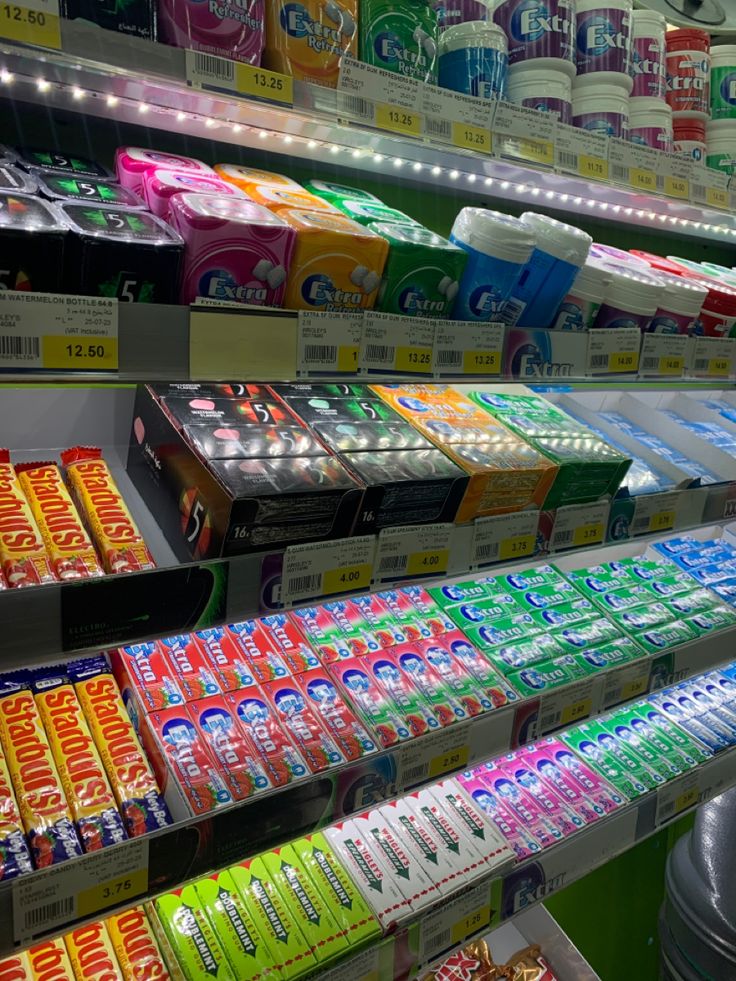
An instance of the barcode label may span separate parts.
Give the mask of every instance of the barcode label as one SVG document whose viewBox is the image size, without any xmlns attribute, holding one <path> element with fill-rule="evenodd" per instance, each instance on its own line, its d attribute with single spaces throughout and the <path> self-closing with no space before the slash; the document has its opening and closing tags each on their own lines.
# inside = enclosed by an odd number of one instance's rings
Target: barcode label
<svg viewBox="0 0 736 981">
<path fill-rule="evenodd" d="M 69 896 L 44 905 L 25 910 L 23 924 L 24 930 L 33 934 L 38 928 L 51 921 L 58 919 L 71 919 L 75 913 L 75 897 Z"/>
<path fill-rule="evenodd" d="M 216 56 L 194 51 L 194 65 L 197 72 L 214 80 L 224 82 L 233 82 L 235 77 L 235 66 L 234 62 Z"/>
<path fill-rule="evenodd" d="M 635 535 L 649 530 L 651 515 L 646 514 L 634 518 L 631 527 L 631 533 Z"/>
<path fill-rule="evenodd" d="M 402 771 L 402 782 L 405 787 L 410 787 L 416 782 L 420 782 L 426 780 L 429 775 L 429 760 Z"/>
<path fill-rule="evenodd" d="M 609 363 L 609 354 L 595 354 L 590 357 L 590 368 L 606 368 Z"/>
<path fill-rule="evenodd" d="M 644 357 L 641 362 L 640 369 L 642 371 L 646 371 L 650 370 L 654 371 L 658 370 L 659 366 L 659 358 L 655 357 Z"/>
<path fill-rule="evenodd" d="M 558 160 L 559 166 L 577 170 L 578 166 L 578 156 L 575 152 L 558 151 Z"/>
<path fill-rule="evenodd" d="M 462 366 L 463 360 L 463 356 L 462 351 L 456 350 L 440 349 L 435 351 L 435 364 L 437 368 L 458 368 Z"/>
<path fill-rule="evenodd" d="M 615 163 L 611 165 L 611 175 L 613 180 L 628 182 L 629 176 L 629 167 Z"/>
<path fill-rule="evenodd" d="M 664 192 L 665 188 L 665 177 L 662 175 L 656 175 L 656 187 L 657 191 Z"/>
<path fill-rule="evenodd" d="M 541 734 L 545 734 L 550 730 L 560 725 L 561 719 L 561 707 L 553 707 L 540 717 L 539 725 Z"/>
<path fill-rule="evenodd" d="M 304 349 L 304 359 L 306 362 L 323 364 L 333 364 L 337 361 L 338 353 L 338 347 L 334 345 L 305 344 Z"/>
<path fill-rule="evenodd" d="M 384 364 L 387 363 L 393 364 L 395 357 L 395 346 L 371 344 L 370 343 L 365 345 L 364 361 Z"/>
<path fill-rule="evenodd" d="M 286 585 L 289 593 L 299 593 L 318 592 L 321 586 L 322 577 L 321 574 L 310 574 L 306 575 L 289 578 Z"/>
<path fill-rule="evenodd" d="M 452 140 L 452 122 L 437 117 L 425 116 L 425 135 L 444 139 L 448 140 Z"/>
<path fill-rule="evenodd" d="M 386 572 L 400 572 L 404 570 L 408 562 L 408 554 L 400 555 L 385 555 L 381 557 L 380 563 L 378 569 L 378 574 Z"/>
<path fill-rule="evenodd" d="M 497 542 L 478 543 L 475 550 L 475 560 L 480 563 L 494 560 L 498 557 L 499 549 L 499 543 Z"/>
<path fill-rule="evenodd" d="M 423 952 L 427 960 L 431 959 L 445 951 L 452 943 L 452 932 L 451 927 L 449 927 L 429 938 L 424 937 Z"/>
<path fill-rule="evenodd" d="M 362 97 L 341 92 L 339 95 L 338 105 L 340 110 L 367 121 L 373 122 L 375 118 L 375 104 L 370 100 L 362 98 Z"/>
<path fill-rule="evenodd" d="M 694 371 L 707 371 L 709 366 L 709 360 L 706 358 L 697 358 L 694 363 Z"/>
<path fill-rule="evenodd" d="M 707 190 L 704 184 L 691 184 L 691 190 L 694 198 L 705 198 L 707 195 Z"/>
<path fill-rule="evenodd" d="M 30 337 L 19 335 L 0 335 L 0 357 L 24 360 L 38 359 L 40 356 L 40 338 L 36 337 Z"/>
<path fill-rule="evenodd" d="M 568 545 L 573 543 L 574 537 L 574 529 L 570 529 L 557 532 L 554 535 L 554 539 L 555 547 L 557 548 Z"/>
</svg>

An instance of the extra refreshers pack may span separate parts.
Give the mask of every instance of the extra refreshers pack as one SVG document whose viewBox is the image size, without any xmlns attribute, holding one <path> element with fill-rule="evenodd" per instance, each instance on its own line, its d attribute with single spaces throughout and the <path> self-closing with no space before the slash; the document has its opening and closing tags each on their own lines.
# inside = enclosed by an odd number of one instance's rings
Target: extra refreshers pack
<svg viewBox="0 0 736 981">
<path fill-rule="evenodd" d="M 370 387 L 415 426 L 470 476 L 469 483 L 455 520 L 459 522 L 471 520 L 476 516 L 505 513 L 533 506 L 541 507 L 557 474 L 557 468 L 541 453 L 526 444 L 501 424 L 489 425 L 489 418 L 460 393 L 447 386 L 399 385 L 378 385 Z"/>
<path fill-rule="evenodd" d="M 302 0 L 295 2 L 288 0 L 270 0 L 266 5 L 266 44 L 263 54 L 263 66 L 294 77 L 299 80 L 334 88 L 337 84 L 340 63 L 344 54 L 357 54 L 358 0 Z"/>
</svg>

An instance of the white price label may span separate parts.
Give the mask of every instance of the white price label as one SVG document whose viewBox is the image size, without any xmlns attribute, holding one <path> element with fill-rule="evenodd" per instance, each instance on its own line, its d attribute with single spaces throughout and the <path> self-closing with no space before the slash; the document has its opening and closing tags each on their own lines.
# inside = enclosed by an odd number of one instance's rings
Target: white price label
<svg viewBox="0 0 736 981">
<path fill-rule="evenodd" d="M 12 887 L 14 939 L 24 945 L 40 932 L 45 934 L 59 929 L 79 918 L 89 917 L 117 905 L 130 905 L 132 900 L 148 891 L 148 839 L 137 838 L 108 849 L 94 852 L 78 860 L 49 867 L 38 873 L 13 880 Z"/>
<path fill-rule="evenodd" d="M 643 339 L 639 367 L 639 375 L 644 376 L 682 377 L 687 363 L 688 347 L 689 338 L 685 335 L 675 334 L 658 334 L 646 333 Z"/>
<path fill-rule="evenodd" d="M 423 84 L 421 90 L 421 106 L 424 118 L 424 136 L 481 153 L 490 153 L 492 148 L 491 130 L 496 104 L 495 100 L 480 98 L 455 92 L 432 85 Z"/>
<path fill-rule="evenodd" d="M 185 49 L 185 67 L 187 80 L 190 85 L 221 89 L 247 96 L 287 105 L 293 105 L 293 78 L 264 68 L 197 51 Z"/>
<path fill-rule="evenodd" d="M 655 826 L 674 818 L 684 811 L 698 803 L 700 794 L 699 777 L 699 771 L 695 770 L 665 784 L 658 789 L 655 820 Z"/>
<path fill-rule="evenodd" d="M 693 164 L 691 176 L 691 194 L 693 202 L 709 207 L 727 210 L 730 206 L 729 189 L 729 182 L 730 178 L 728 174 L 703 165 Z"/>
<path fill-rule="evenodd" d="M 469 732 L 466 727 L 453 727 L 448 731 L 442 730 L 428 735 L 414 745 L 408 744 L 402 748 L 398 758 L 396 784 L 402 793 L 428 780 L 437 779 L 448 774 L 466 769 L 470 760 Z"/>
<path fill-rule="evenodd" d="M 368 589 L 371 583 L 375 550 L 375 539 L 372 535 L 353 538 L 291 546 L 285 550 L 282 573 L 281 601 L 286 605 L 302 600 L 342 593 Z"/>
<path fill-rule="evenodd" d="M 419 962 L 424 965 L 449 948 L 458 944 L 467 938 L 487 928 L 490 924 L 491 913 L 490 898 L 490 882 L 487 881 L 449 900 L 438 910 L 422 917 L 420 924 L 419 949 Z"/>
<path fill-rule="evenodd" d="M 697 337 L 691 339 L 691 346 L 689 368 L 691 374 L 702 377 L 719 379 L 731 377 L 736 369 L 736 338 L 724 337 Z"/>
<path fill-rule="evenodd" d="M 631 143 L 622 139 L 612 138 L 609 142 L 609 178 L 614 182 L 626 184 L 637 191 L 656 193 L 658 189 L 658 163 L 659 151 L 649 147 Z"/>
<path fill-rule="evenodd" d="M 689 201 L 691 180 L 693 169 L 693 162 L 691 158 L 685 155 L 659 151 L 657 155 L 657 187 L 658 191 L 676 199 Z"/>
<path fill-rule="evenodd" d="M 359 352 L 363 327 L 363 313 L 299 312 L 298 357 L 298 370 L 301 375 L 333 373 L 357 373 Z"/>
<path fill-rule="evenodd" d="M 384 529 L 379 533 L 375 564 L 376 578 L 379 581 L 412 577 L 435 576 L 443 575 L 447 572 L 454 524 L 447 523 L 428 525 L 406 526 Z"/>
<path fill-rule="evenodd" d="M 517 105 L 503 101 L 498 101 L 493 125 L 494 151 L 498 156 L 524 160 L 540 165 L 552 167 L 554 163 L 554 149 L 557 121 L 553 114 Z"/>
<path fill-rule="evenodd" d="M 393 936 L 384 942 L 376 944 L 352 957 L 344 963 L 339 965 L 331 970 L 320 972 L 321 981 L 379 981 L 393 973 Z"/>
<path fill-rule="evenodd" d="M 557 509 L 552 534 L 550 540 L 550 551 L 557 551 L 572 548 L 582 548 L 602 543 L 605 538 L 610 508 L 609 502 L 596 502 L 591 504 L 565 506 Z"/>
<path fill-rule="evenodd" d="M 477 567 L 488 563 L 513 561 L 530 558 L 535 554 L 540 511 L 522 511 L 510 514 L 478 518 L 474 522 L 471 556 L 471 567 Z"/>
<path fill-rule="evenodd" d="M 421 85 L 419 81 L 359 62 L 353 58 L 342 57 L 337 89 L 337 112 L 359 120 L 373 126 L 403 135 L 421 137 L 424 125 L 421 109 Z"/>
<path fill-rule="evenodd" d="M 588 338 L 587 373 L 592 375 L 618 373 L 635 374 L 639 367 L 641 332 L 638 327 L 622 327 L 620 328 L 602 328 L 589 331 Z"/>
<path fill-rule="evenodd" d="M 609 166 L 608 159 L 608 139 L 605 135 L 558 123 L 556 134 L 555 151 L 555 168 L 560 171 L 574 174 L 582 177 L 604 181 L 608 179 Z"/>
<path fill-rule="evenodd" d="M 612 671 L 605 672 L 603 676 L 604 683 L 603 700 L 601 708 L 605 710 L 619 704 L 641 696 L 649 690 L 652 662 L 648 659 L 645 663 L 628 665 Z"/>
<path fill-rule="evenodd" d="M 5 288 L 2 278 L 10 274 L 0 269 L 0 369 L 10 369 L 18 371 L 44 369 L 62 371 L 70 370 L 97 371 L 118 369 L 118 300 L 109 298 L 26 293 Z"/>
<path fill-rule="evenodd" d="M 575 724 L 597 713 L 600 709 L 603 698 L 603 686 L 601 678 L 585 680 L 542 695 L 539 710 L 539 733 L 542 737 L 559 728 Z"/>
<path fill-rule="evenodd" d="M 438 321 L 426 318 L 398 317 L 392 314 L 366 311 L 359 360 L 360 372 L 385 372 L 403 374 L 431 375 L 433 371 L 433 351 Z"/>
<path fill-rule="evenodd" d="M 676 491 L 660 494 L 638 495 L 635 500 L 634 516 L 631 525 L 631 536 L 665 532 L 674 528 L 676 524 L 677 512 L 681 497 L 681 493 Z"/>
<path fill-rule="evenodd" d="M 437 324 L 434 348 L 435 354 L 434 366 L 437 376 L 452 375 L 500 375 L 505 325 L 498 323 L 470 323 L 462 321 L 440 320 Z"/>
</svg>

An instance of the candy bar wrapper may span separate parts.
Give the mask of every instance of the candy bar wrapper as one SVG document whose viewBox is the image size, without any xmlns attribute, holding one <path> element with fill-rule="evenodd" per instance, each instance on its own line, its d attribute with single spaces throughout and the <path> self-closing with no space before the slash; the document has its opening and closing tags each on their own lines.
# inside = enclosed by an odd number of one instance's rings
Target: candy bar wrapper
<svg viewBox="0 0 736 981">
<path fill-rule="evenodd" d="M 533 945 L 513 955 L 505 966 L 507 976 L 513 981 L 558 981 L 556 976 L 542 954 L 539 946 Z"/>
<path fill-rule="evenodd" d="M 501 770 L 532 799 L 540 810 L 554 825 L 564 837 L 569 837 L 585 825 L 585 821 L 566 804 L 556 791 L 543 781 L 529 762 L 524 752 L 509 754 L 497 761 Z"/>
<path fill-rule="evenodd" d="M 228 870 L 199 879 L 194 884 L 198 899 L 202 906 L 209 922 L 221 944 L 225 955 L 239 981 L 278 981 L 281 976 L 277 960 L 263 941 L 250 911 L 244 902 Z"/>
<path fill-rule="evenodd" d="M 457 782 L 473 803 L 497 829 L 508 843 L 519 861 L 541 852 L 541 845 L 526 827 L 525 823 L 519 820 L 514 812 L 506 807 L 489 783 L 474 771 L 458 775 Z"/>
<path fill-rule="evenodd" d="M 128 837 L 136 837 L 170 825 L 172 820 L 147 758 L 144 754 L 116 683 L 103 657 L 69 664 L 68 668 L 78 698 L 122 816 Z"/>
<path fill-rule="evenodd" d="M 60 937 L 34 945 L 27 951 L 31 969 L 30 978 L 34 981 L 45 981 L 50 978 L 56 981 L 74 981 L 75 976 L 64 939 Z"/>
<path fill-rule="evenodd" d="M 253 685 L 255 681 L 249 662 L 232 636 L 222 627 L 215 627 L 195 632 L 192 636 L 202 652 L 208 659 L 217 676 L 222 692 L 228 692 Z"/>
<path fill-rule="evenodd" d="M 121 913 L 110 916 L 104 921 L 120 968 L 126 981 L 154 981 L 169 981 L 170 975 L 158 943 L 143 906 L 135 906 Z"/>
<path fill-rule="evenodd" d="M 305 696 L 292 678 L 281 681 L 274 681 L 263 685 L 262 689 L 268 698 L 282 727 L 287 733 L 312 772 L 316 773 L 345 761 L 332 738 L 323 728 Z"/>
<path fill-rule="evenodd" d="M 210 663 L 190 635 L 178 635 L 159 640 L 160 646 L 174 670 L 177 684 L 187 702 L 206 697 L 220 693 L 220 687 Z"/>
<path fill-rule="evenodd" d="M 399 668 L 408 676 L 429 705 L 440 725 L 444 727 L 467 717 L 467 712 L 460 702 L 452 697 L 443 680 L 423 655 L 416 644 L 406 643 L 395 647 L 390 651 Z"/>
<path fill-rule="evenodd" d="M 293 677 L 293 682 L 299 687 L 321 724 L 334 741 L 346 760 L 353 761 L 364 757 L 376 751 L 376 742 L 353 712 L 337 688 L 333 680 L 324 668 L 318 667 Z"/>
<path fill-rule="evenodd" d="M 8 767 L 35 868 L 43 868 L 82 854 L 82 850 L 38 710 L 30 690 L 7 681 L 0 690 L 0 742 Z"/>
<path fill-rule="evenodd" d="M 27 842 L 23 831 L 22 822 L 6 761 L 0 753 L 0 881 L 9 880 L 20 874 L 30 872 L 33 868 Z"/>
<path fill-rule="evenodd" d="M 497 981 L 506 975 L 498 975 L 489 947 L 485 940 L 475 940 L 468 944 L 460 950 L 454 952 L 447 958 L 434 970 L 422 976 L 421 981 Z"/>
<path fill-rule="evenodd" d="M 260 618 L 260 624 L 271 644 L 281 655 L 292 676 L 320 667 L 320 661 L 316 654 L 287 614 L 279 613 Z"/>
<path fill-rule="evenodd" d="M 233 801 L 222 774 L 208 750 L 205 742 L 195 726 L 185 707 L 175 707 L 163 711 L 149 714 L 146 721 L 192 811 L 195 815 L 208 813 Z"/>
<path fill-rule="evenodd" d="M 12 955 L 2 959 L 0 962 L 0 981 L 33 981 L 34 977 L 31 970 L 29 955 L 28 951 L 18 951 Z"/>
<path fill-rule="evenodd" d="M 446 688 L 465 710 L 468 716 L 474 717 L 493 708 L 492 702 L 479 688 L 475 681 L 468 673 L 461 662 L 452 652 L 449 646 L 445 644 L 445 636 L 422 642 L 418 645 L 421 653 L 442 680 Z"/>
<path fill-rule="evenodd" d="M 122 691 L 130 687 L 135 693 L 144 711 L 154 711 L 184 704 L 185 700 L 174 669 L 157 641 L 148 641 L 119 648 L 111 653 L 111 663 L 113 671 Z"/>
<path fill-rule="evenodd" d="M 389 649 L 371 655 L 364 659 L 374 678 L 392 700 L 396 712 L 408 728 L 412 736 L 420 736 L 433 729 L 439 728 L 439 723 L 421 693 L 413 684 L 410 676 L 404 673 Z"/>
<path fill-rule="evenodd" d="M 526 746 L 524 754 L 524 762 L 549 789 L 557 794 L 578 817 L 584 825 L 592 824 L 605 814 L 604 809 L 583 793 L 579 785 L 555 760 L 551 744 L 541 744 Z"/>
<path fill-rule="evenodd" d="M 85 852 L 90 852 L 122 841 L 127 837 L 110 784 L 74 688 L 66 676 L 42 674 L 34 682 L 35 702 L 46 732 L 68 804 Z"/>
<path fill-rule="evenodd" d="M 155 909 L 164 931 L 174 951 L 175 958 L 182 966 L 187 981 L 235 981 L 236 977 L 226 957 L 221 943 L 210 923 L 203 905 L 197 894 L 196 887 L 192 884 L 158 897 L 154 902 Z"/>
<path fill-rule="evenodd" d="M 218 764 L 234 800 L 243 800 L 271 786 L 265 766 L 239 722 L 234 712 L 221 695 L 215 695 L 189 704 L 189 712 L 202 738 L 208 746 L 212 756 Z"/>
<path fill-rule="evenodd" d="M 261 683 L 287 677 L 289 673 L 281 656 L 271 643 L 266 632 L 262 627 L 259 620 L 250 620 L 228 625 L 227 632 L 234 640 L 249 662 L 255 681 Z"/>
<path fill-rule="evenodd" d="M 20 483 L 37 523 L 55 576 L 61 581 L 102 576 L 104 573 L 91 540 L 84 526 L 65 484 L 59 467 L 51 462 L 19 464 L 16 468 Z"/>
<path fill-rule="evenodd" d="M 376 734 L 380 748 L 388 748 L 403 740 L 410 738 L 410 730 L 397 713 L 393 702 L 373 676 L 364 660 L 358 657 L 329 664 L 330 673 L 342 688 L 351 702 L 355 705 L 367 724 Z"/>
<path fill-rule="evenodd" d="M 398 624 L 406 642 L 413 643 L 423 639 L 429 639 L 432 635 L 431 630 L 424 623 L 421 616 L 409 597 L 402 590 L 388 590 L 381 593 L 374 594 L 386 607 L 396 623 Z"/>
<path fill-rule="evenodd" d="M 126 981 L 119 965 L 105 924 L 101 920 L 80 927 L 67 933 L 64 938 L 72 968 L 77 979 L 81 978 L 92 981 Z"/>
<path fill-rule="evenodd" d="M 9 461 L 9 450 L 0 449 L 0 566 L 5 581 L 9 588 L 17 588 L 56 581 L 42 536 L 14 468 Z"/>
<path fill-rule="evenodd" d="M 505 805 L 538 841 L 544 849 L 564 839 L 565 835 L 556 822 L 545 810 L 538 801 L 516 782 L 508 772 L 501 768 L 497 761 L 482 764 L 478 769 L 487 786 L 500 798 Z"/>
<path fill-rule="evenodd" d="M 285 785 L 305 776 L 309 772 L 306 763 L 279 724 L 276 711 L 269 701 L 265 699 L 258 685 L 225 695 L 226 704 L 230 706 L 236 714 L 239 721 L 265 765 L 267 775 L 274 787 Z"/>
<path fill-rule="evenodd" d="M 126 573 L 155 568 L 155 563 L 135 522 L 132 517 L 105 461 L 101 459 L 101 452 L 98 448 L 74 447 L 61 453 L 74 500 L 90 532 L 107 573 Z"/>
</svg>

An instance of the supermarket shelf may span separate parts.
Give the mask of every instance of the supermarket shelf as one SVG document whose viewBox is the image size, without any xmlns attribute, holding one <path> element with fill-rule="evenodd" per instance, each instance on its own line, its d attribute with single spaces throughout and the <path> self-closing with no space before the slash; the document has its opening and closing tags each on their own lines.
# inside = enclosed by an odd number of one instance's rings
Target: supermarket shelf
<svg viewBox="0 0 736 981">
<path fill-rule="evenodd" d="M 295 82 L 294 108 L 186 86 L 185 51 L 102 30 L 91 23 L 61 20 L 62 51 L 30 48 L 0 40 L 0 91 L 19 100 L 160 129 L 272 152 L 303 161 L 310 158 L 374 175 L 391 172 L 392 179 L 434 189 L 456 182 L 468 199 L 507 198 L 510 189 L 518 202 L 539 203 L 546 194 L 547 205 L 564 212 L 594 214 L 602 220 L 636 226 L 667 227 L 668 233 L 692 238 L 727 239 L 736 234 L 736 218 L 729 212 L 617 186 L 536 169 L 524 163 L 503 161 L 436 142 L 401 137 L 339 118 L 335 91 Z"/>
<path fill-rule="evenodd" d="M 501 709 L 366 758 L 201 817 L 181 820 L 167 829 L 140 839 L 133 839 L 48 870 L 42 870 L 0 885 L 0 957 L 6 955 L 20 938 L 26 943 L 56 933 L 104 908 L 112 910 L 171 889 L 187 881 L 314 830 L 347 815 L 372 807 L 440 777 L 447 776 L 544 735 L 534 721 L 539 718 L 540 700 L 535 698 Z M 650 795 L 617 815 L 517 868 L 492 884 L 494 916 L 497 922 L 573 880 L 654 830 L 656 795 Z M 630 672 L 634 666 L 598 674 L 594 682 L 603 690 L 619 692 L 598 711 L 731 661 L 736 632 L 734 628 L 637 663 L 641 686 L 628 686 L 628 694 L 621 699 L 622 684 L 611 684 L 614 675 Z M 31 915 L 32 927 L 23 923 L 24 910 L 38 905 L 37 890 L 51 888 L 55 900 L 73 897 L 63 922 L 47 922 Z M 133 877 L 135 894 L 120 896 L 121 902 L 102 901 L 92 910 L 78 901 L 80 892 L 102 888 L 121 877 Z M 442 952 L 431 947 L 438 930 L 435 917 L 427 916 L 422 920 L 420 949 L 425 963 Z M 722 780 L 727 769 L 720 758 L 707 764 Z M 458 909 L 470 900 L 461 896 L 446 906 L 458 918 Z M 708 769 L 703 791 L 715 786 L 715 778 Z M 490 881 L 466 894 L 471 897 L 492 887 Z M 534 885 L 534 893 L 518 891 L 528 878 Z M 732 768 L 736 759 L 736 750 L 727 756 Z M 574 700 L 576 685 L 568 686 L 569 697 Z M 565 698 L 566 689 L 557 689 L 554 696 Z M 148 866 L 148 876 L 141 876 L 139 870 Z M 736 782 L 736 770 L 728 777 Z"/>
</svg>

